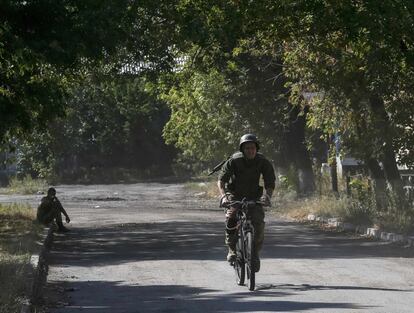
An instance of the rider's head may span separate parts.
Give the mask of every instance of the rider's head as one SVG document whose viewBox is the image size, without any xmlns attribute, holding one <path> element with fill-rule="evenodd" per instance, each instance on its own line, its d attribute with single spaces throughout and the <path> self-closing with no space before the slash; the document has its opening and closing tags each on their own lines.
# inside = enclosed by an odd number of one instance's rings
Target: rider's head
<svg viewBox="0 0 414 313">
<path fill-rule="evenodd" d="M 241 137 L 239 145 L 239 149 L 244 155 L 247 159 L 254 159 L 258 150 L 259 150 L 259 143 L 256 136 L 253 134 L 246 134 Z"/>
</svg>

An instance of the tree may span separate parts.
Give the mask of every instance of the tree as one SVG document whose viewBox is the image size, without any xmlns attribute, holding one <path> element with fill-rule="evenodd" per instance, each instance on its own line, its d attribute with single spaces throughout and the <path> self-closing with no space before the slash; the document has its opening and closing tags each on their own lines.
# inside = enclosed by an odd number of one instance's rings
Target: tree
<svg viewBox="0 0 414 313">
<path fill-rule="evenodd" d="M 216 127 L 216 132 L 203 131 L 203 141 L 213 142 L 228 149 L 229 137 L 238 138 L 244 131 L 255 132 L 264 143 L 264 147 L 280 168 L 287 168 L 291 164 L 300 169 L 301 177 L 307 177 L 300 180 L 299 191 L 312 191 L 314 187 L 311 163 L 304 139 L 304 127 L 300 126 L 302 118 L 297 116 L 303 112 L 292 108 L 287 100 L 287 94 L 280 51 L 276 54 L 261 50 L 260 43 L 256 36 L 254 5 L 245 1 L 238 2 L 230 1 L 211 4 L 205 1 L 187 2 L 182 1 L 178 9 L 181 16 L 179 34 L 185 43 L 179 47 L 188 60 L 186 74 L 177 77 L 185 80 L 194 75 L 199 84 L 195 85 L 186 81 L 182 84 L 178 83 L 179 88 L 185 87 L 186 95 L 175 93 L 175 98 L 168 98 L 172 103 L 173 119 L 168 124 L 166 134 L 170 142 L 176 142 L 178 146 L 190 140 L 199 143 L 200 131 L 197 123 L 193 125 L 189 124 L 185 132 L 170 132 L 181 127 L 184 119 L 173 118 L 176 116 L 191 116 L 190 120 L 197 119 L 203 125 L 210 123 L 206 130 Z M 198 110 L 200 99 L 205 103 L 211 100 L 220 111 L 225 107 L 226 114 L 220 115 L 225 118 L 232 117 L 226 122 L 228 131 L 224 130 L 222 125 L 212 126 L 217 122 L 222 123 L 223 119 L 212 118 L 206 121 L 206 114 Z M 209 99 L 210 92 L 203 93 L 203 97 L 198 97 L 199 85 L 203 85 L 203 79 L 211 83 L 210 75 L 217 76 L 219 72 L 220 78 L 217 83 L 219 87 L 213 97 Z M 199 153 L 202 158 L 212 158 L 211 153 L 203 153 L 207 150 L 221 152 L 207 143 L 200 151 L 195 152 L 199 146 L 186 147 L 190 153 Z M 292 145 L 298 145 L 299 149 L 288 149 Z M 211 88 L 218 87 L 213 82 Z M 184 102 L 188 103 L 184 105 L 176 105 Z"/>
<path fill-rule="evenodd" d="M 361 155 L 368 165 L 372 158 L 383 164 L 384 175 L 392 189 L 402 199 L 402 185 L 397 166 L 395 155 L 401 151 L 398 129 L 410 129 L 412 123 L 407 120 L 412 116 L 412 107 L 407 100 L 411 98 L 412 91 L 414 39 L 411 31 L 413 23 L 413 4 L 409 1 L 390 1 L 379 3 L 375 1 L 351 2 L 336 2 L 320 0 L 314 1 L 282 1 L 275 4 L 265 3 L 270 13 L 262 21 L 269 20 L 268 16 L 272 16 L 273 22 L 265 31 L 264 42 L 271 49 L 273 41 L 282 39 L 284 44 L 284 59 L 286 66 L 286 74 L 291 81 L 292 101 L 299 100 L 304 91 L 323 92 L 323 96 L 315 100 L 311 108 L 315 124 L 327 126 L 332 129 L 357 138 L 348 148 L 356 155 Z M 407 140 L 409 136 L 405 130 L 403 137 Z M 406 149 L 404 159 L 408 161 L 408 153 Z"/>
<path fill-rule="evenodd" d="M 77 79 L 77 70 L 84 68 L 93 68 L 100 62 L 118 65 L 114 70 L 119 71 L 127 64 L 137 67 L 141 64 L 151 64 L 151 70 L 159 70 L 167 68 L 173 64 L 172 59 L 170 28 L 168 16 L 172 3 L 155 4 L 151 1 L 130 2 L 108 1 L 58 1 L 41 0 L 37 1 L 2 1 L 0 29 L 1 42 L 0 47 L 0 140 L 4 141 L 12 136 L 30 131 L 35 128 L 44 129 L 50 120 L 65 113 L 63 98 L 70 82 Z"/>
<path fill-rule="evenodd" d="M 136 178 L 140 176 L 168 175 L 171 171 L 171 161 L 174 155 L 174 150 L 166 147 L 161 136 L 161 131 L 168 118 L 168 110 L 165 104 L 156 97 L 153 83 L 143 76 L 119 75 L 110 79 L 104 75 L 86 74 L 79 78 L 78 84 L 67 94 L 65 117 L 56 119 L 49 123 L 45 132 L 34 132 L 24 140 L 20 140 L 18 147 L 18 164 L 20 171 L 37 176 L 59 178 L 60 181 L 93 180 L 112 180 L 125 178 L 126 171 L 130 172 L 129 178 Z"/>
</svg>

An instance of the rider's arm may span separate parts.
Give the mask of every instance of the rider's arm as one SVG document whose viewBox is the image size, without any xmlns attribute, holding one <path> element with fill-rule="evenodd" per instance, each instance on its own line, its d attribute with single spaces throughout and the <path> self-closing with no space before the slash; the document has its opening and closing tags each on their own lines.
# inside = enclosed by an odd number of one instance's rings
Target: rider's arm
<svg viewBox="0 0 414 313">
<path fill-rule="evenodd" d="M 228 183 L 234 172 L 232 162 L 233 164 L 232 159 L 230 159 L 226 161 L 226 162 L 223 166 L 219 175 L 218 186 L 221 197 L 225 195 L 225 184 Z"/>
<path fill-rule="evenodd" d="M 266 192 L 266 193 L 271 199 L 274 190 L 275 188 L 275 175 L 273 167 L 271 163 L 267 160 L 266 159 L 264 164 L 263 171 L 263 175 L 264 185 Z"/>
<path fill-rule="evenodd" d="M 217 184 L 219 189 L 220 195 L 220 196 L 224 196 L 225 194 L 225 183 L 223 181 L 219 180 L 218 179 L 218 184 Z"/>
</svg>

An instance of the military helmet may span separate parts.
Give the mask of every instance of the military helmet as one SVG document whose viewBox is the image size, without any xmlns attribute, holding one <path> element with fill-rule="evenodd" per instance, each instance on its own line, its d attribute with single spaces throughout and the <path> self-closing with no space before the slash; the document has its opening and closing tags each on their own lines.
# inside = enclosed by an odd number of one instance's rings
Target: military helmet
<svg viewBox="0 0 414 313">
<path fill-rule="evenodd" d="M 259 143 L 256 136 L 253 134 L 246 134 L 241 137 L 239 145 L 239 149 L 242 153 L 242 145 L 247 142 L 254 142 L 256 145 L 257 150 L 259 150 Z"/>
</svg>

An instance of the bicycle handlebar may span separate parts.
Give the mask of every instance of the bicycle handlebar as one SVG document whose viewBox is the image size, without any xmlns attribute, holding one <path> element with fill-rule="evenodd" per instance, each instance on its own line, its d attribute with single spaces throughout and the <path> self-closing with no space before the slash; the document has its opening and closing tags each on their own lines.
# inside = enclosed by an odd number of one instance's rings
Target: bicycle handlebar
<svg viewBox="0 0 414 313">
<path fill-rule="evenodd" d="M 222 206 L 226 208 L 237 205 L 241 205 L 242 208 L 247 208 L 254 205 L 259 204 L 263 206 L 267 206 L 268 205 L 264 202 L 259 200 L 246 200 L 244 199 L 240 201 L 234 201 L 223 204 Z"/>
</svg>

